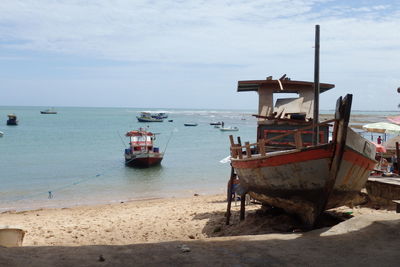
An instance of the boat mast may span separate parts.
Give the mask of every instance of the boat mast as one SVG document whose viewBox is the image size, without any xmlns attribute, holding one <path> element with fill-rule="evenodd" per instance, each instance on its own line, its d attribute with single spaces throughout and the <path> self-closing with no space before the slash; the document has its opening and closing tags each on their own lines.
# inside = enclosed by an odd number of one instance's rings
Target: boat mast
<svg viewBox="0 0 400 267">
<path fill-rule="evenodd" d="M 319 61 L 320 39 L 320 25 L 315 25 L 315 52 L 314 73 L 314 103 L 313 124 L 313 145 L 317 145 L 319 142 L 319 127 L 317 127 L 317 126 L 319 122 L 319 96 L 320 92 L 319 73 Z"/>
</svg>

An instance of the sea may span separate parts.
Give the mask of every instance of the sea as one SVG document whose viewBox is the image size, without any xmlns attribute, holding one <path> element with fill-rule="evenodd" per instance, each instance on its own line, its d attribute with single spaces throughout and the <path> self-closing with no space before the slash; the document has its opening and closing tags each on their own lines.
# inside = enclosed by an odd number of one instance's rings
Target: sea
<svg viewBox="0 0 400 267">
<path fill-rule="evenodd" d="M 240 136 L 242 141 L 256 142 L 256 125 L 255 110 L 219 110 L 155 109 L 63 107 L 56 108 L 57 114 L 39 114 L 48 107 L 2 107 L 0 109 L 0 130 L 5 134 L 0 139 L 0 212 L 12 210 L 16 211 L 43 208 L 53 208 L 122 202 L 131 200 L 174 197 L 189 197 L 195 194 L 206 195 L 225 193 L 230 174 L 230 164 L 225 160 L 229 155 L 229 135 Z M 161 165 L 143 169 L 128 167 L 124 165 L 124 150 L 128 145 L 128 139 L 124 133 L 144 127 L 157 134 L 156 145 L 165 155 Z M 355 111 L 353 115 L 356 123 L 377 122 L 390 115 L 397 115 L 396 112 Z M 139 123 L 135 117 L 142 111 L 157 112 L 166 112 L 169 117 L 161 123 Z M 221 132 L 209 123 L 223 121 L 226 126 L 235 126 L 240 129 L 236 132 Z M 6 126 L 7 114 L 12 113 L 17 114 L 19 122 L 18 126 Z M 195 127 L 183 126 L 190 121 L 199 125 Z M 376 138 L 375 134 L 368 133 L 365 137 Z M 320 113 L 332 114 L 333 110 Z"/>
</svg>

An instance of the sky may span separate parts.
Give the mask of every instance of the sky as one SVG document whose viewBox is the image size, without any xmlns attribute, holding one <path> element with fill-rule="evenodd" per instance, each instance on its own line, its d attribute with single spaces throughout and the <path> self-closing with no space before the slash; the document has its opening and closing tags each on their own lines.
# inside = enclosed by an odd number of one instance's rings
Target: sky
<svg viewBox="0 0 400 267">
<path fill-rule="evenodd" d="M 333 109 L 337 98 L 348 93 L 353 93 L 353 110 L 399 110 L 400 96 L 396 89 L 400 86 L 400 0 L 382 1 L 362 0 L 352 1 L 312 0 L 216 0 L 210 1 L 188 0 L 0 0 L 0 106 L 68 106 L 159 108 L 226 109 L 256 109 L 258 101 L 257 92 L 237 92 L 237 81 L 242 80 L 261 80 L 271 75 L 277 79 L 285 74 L 293 80 L 314 81 L 314 48 L 315 24 L 320 25 L 321 32 L 320 59 L 320 81 L 335 84 L 335 88 L 321 95 L 320 109 Z"/>
</svg>

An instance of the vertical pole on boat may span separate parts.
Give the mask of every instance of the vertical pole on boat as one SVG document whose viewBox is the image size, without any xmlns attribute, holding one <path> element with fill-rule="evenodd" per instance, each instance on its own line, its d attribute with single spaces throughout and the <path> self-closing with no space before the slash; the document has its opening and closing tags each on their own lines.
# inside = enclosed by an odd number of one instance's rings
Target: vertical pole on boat
<svg viewBox="0 0 400 267">
<path fill-rule="evenodd" d="M 319 142 L 319 127 L 317 127 L 317 126 L 319 122 L 319 96 L 320 92 L 319 73 L 319 61 L 320 39 L 320 25 L 316 25 L 315 28 L 315 52 L 314 73 L 314 103 L 313 124 L 313 145 L 317 145 Z"/>
</svg>

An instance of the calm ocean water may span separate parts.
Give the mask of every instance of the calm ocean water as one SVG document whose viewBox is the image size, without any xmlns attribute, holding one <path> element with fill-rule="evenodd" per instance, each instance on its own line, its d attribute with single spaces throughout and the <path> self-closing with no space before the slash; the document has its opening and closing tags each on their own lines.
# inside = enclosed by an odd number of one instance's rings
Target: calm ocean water
<svg viewBox="0 0 400 267">
<path fill-rule="evenodd" d="M 173 122 L 153 123 L 138 123 L 135 117 L 142 110 L 130 108 L 75 108 L 69 107 L 57 108 L 58 115 L 41 115 L 40 111 L 45 107 L 0 107 L 0 130 L 6 134 L 0 139 L 0 211 L 14 209 L 18 210 L 45 207 L 64 207 L 82 204 L 107 203 L 134 199 L 189 196 L 195 193 L 203 194 L 224 193 L 230 173 L 230 164 L 223 164 L 219 161 L 229 155 L 229 135 L 241 136 L 242 141 L 254 142 L 256 135 L 256 119 L 250 115 L 256 111 L 196 110 L 166 110 Z M 126 167 L 124 163 L 123 151 L 128 141 L 124 136 L 125 132 L 149 125 L 152 132 L 160 133 L 155 143 L 162 151 L 167 150 L 161 166 L 145 169 L 137 169 Z M 380 121 L 394 112 L 355 112 L 356 120 L 363 124 L 365 120 Z M 226 126 L 239 126 L 239 132 L 221 132 L 208 124 L 214 121 L 224 121 Z M 7 113 L 15 113 L 19 119 L 19 126 L 6 126 Z M 198 122 L 198 127 L 184 127 L 184 122 Z"/>
<path fill-rule="evenodd" d="M 224 193 L 230 173 L 230 164 L 223 164 L 219 161 L 229 155 L 229 132 L 221 132 L 208 124 L 214 121 L 224 121 L 226 125 L 239 126 L 239 132 L 233 132 L 235 136 L 240 135 L 244 140 L 255 141 L 256 120 L 251 115 L 253 111 L 166 110 L 173 122 L 153 123 L 138 123 L 135 116 L 142 110 L 127 108 L 57 108 L 58 115 L 40 115 L 41 107 L 0 107 L 0 130 L 6 134 L 0 139 L 0 211 L 12 209 L 27 209 L 43 207 L 61 207 L 82 204 L 107 203 L 126 200 L 158 197 L 189 196 L 195 193 L 203 194 Z M 123 152 L 128 140 L 124 135 L 127 131 L 149 125 L 152 132 L 158 133 L 156 144 L 162 150 L 167 150 L 161 166 L 147 169 L 133 169 L 125 166 Z M 19 120 L 19 126 L 6 126 L 7 113 L 15 113 Z M 184 122 L 198 122 L 198 127 L 184 127 Z M 52 198 L 48 199 L 50 190 Z"/>
</svg>

